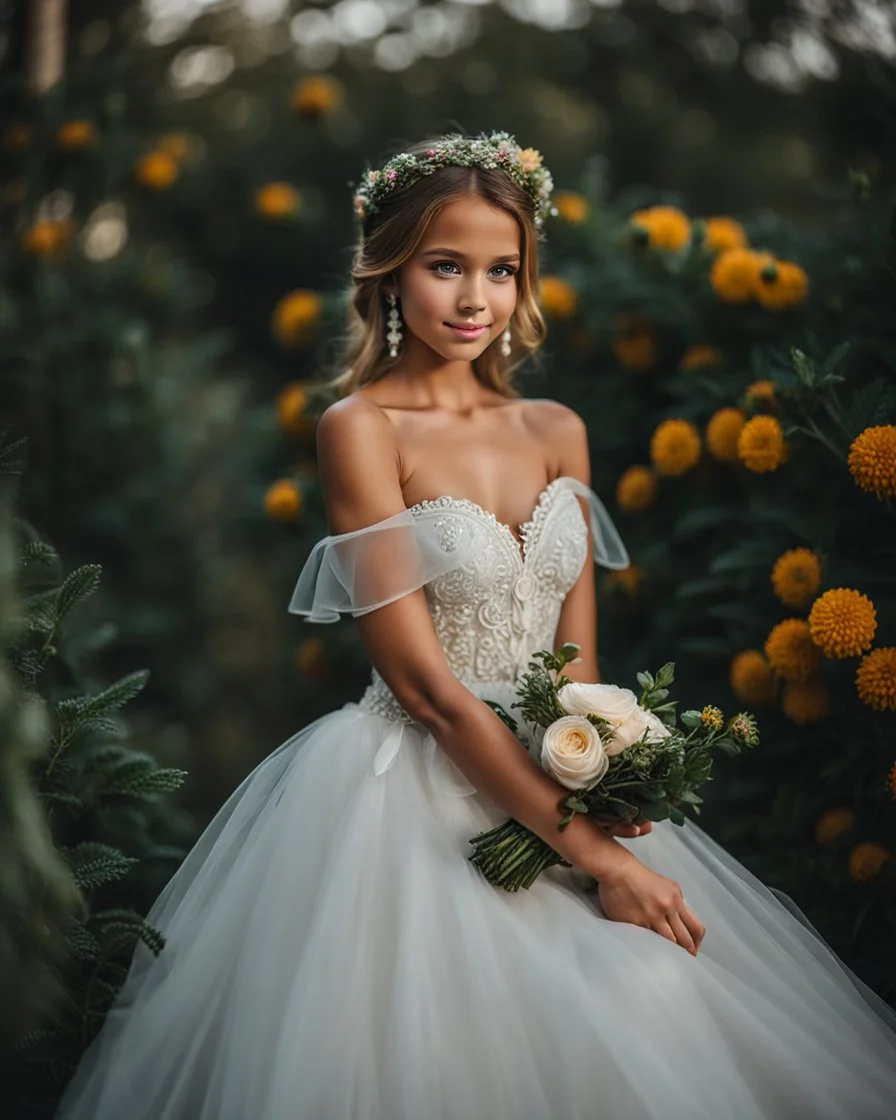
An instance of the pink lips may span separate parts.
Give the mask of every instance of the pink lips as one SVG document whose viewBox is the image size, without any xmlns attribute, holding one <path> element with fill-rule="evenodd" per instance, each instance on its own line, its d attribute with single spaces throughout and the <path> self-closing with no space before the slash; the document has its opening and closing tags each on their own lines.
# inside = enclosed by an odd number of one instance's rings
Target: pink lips
<svg viewBox="0 0 896 1120">
<path fill-rule="evenodd" d="M 466 340 L 471 340 L 478 339 L 487 329 L 487 325 L 463 325 L 446 323 L 446 326 L 457 336 Z"/>
</svg>

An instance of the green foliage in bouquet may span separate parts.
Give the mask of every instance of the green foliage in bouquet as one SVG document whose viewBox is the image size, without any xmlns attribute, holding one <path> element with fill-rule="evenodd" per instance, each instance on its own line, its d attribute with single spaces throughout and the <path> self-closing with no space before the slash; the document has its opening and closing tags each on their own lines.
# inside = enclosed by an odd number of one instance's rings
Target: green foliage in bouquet
<svg viewBox="0 0 896 1120">
<path fill-rule="evenodd" d="M 561 670 L 578 655 L 579 646 L 568 642 L 556 652 L 537 651 L 517 686 L 518 703 L 514 703 L 536 738 L 542 732 L 542 766 L 572 791 L 558 803 L 565 812 L 557 827 L 562 832 L 578 812 L 602 823 L 643 820 L 685 823 L 685 809 L 698 813 L 702 798 L 696 790 L 711 778 L 714 749 L 733 756 L 758 744 L 756 721 L 749 713 L 740 713 L 726 722 L 720 710 L 712 705 L 682 713 L 679 728 L 675 713 L 677 702 L 668 699 L 674 679 L 674 663 L 666 663 L 655 676 L 645 671 L 637 674 L 642 693 L 625 720 L 636 719 L 633 743 L 621 740 L 624 724 L 611 721 L 598 710 L 571 716 L 558 695 L 564 687 L 573 683 Z M 556 864 L 569 865 L 549 844 L 515 820 L 473 837 L 474 852 L 469 858 L 492 883 L 510 891 L 529 888 L 543 870 Z M 578 718 L 579 725 L 570 729 L 597 767 L 593 776 L 582 779 L 566 772 L 546 748 L 545 739 Z M 594 727 L 596 734 L 582 738 L 581 720 Z M 516 734 L 517 724 L 505 711 L 501 716 Z M 501 705 L 489 703 L 497 712 Z"/>
</svg>

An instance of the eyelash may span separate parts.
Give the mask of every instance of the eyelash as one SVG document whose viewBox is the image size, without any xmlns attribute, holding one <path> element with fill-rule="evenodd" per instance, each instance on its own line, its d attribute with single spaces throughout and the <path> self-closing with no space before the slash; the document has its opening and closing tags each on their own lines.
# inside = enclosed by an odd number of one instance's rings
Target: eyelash
<svg viewBox="0 0 896 1120">
<path fill-rule="evenodd" d="M 438 275 L 445 276 L 450 274 L 441 271 L 442 266 L 447 265 L 457 268 L 456 262 L 446 260 L 435 262 L 429 266 L 431 271 Z M 516 275 L 518 270 L 509 265 L 501 264 L 492 267 L 505 270 L 506 275 L 499 279 L 509 279 Z"/>
</svg>

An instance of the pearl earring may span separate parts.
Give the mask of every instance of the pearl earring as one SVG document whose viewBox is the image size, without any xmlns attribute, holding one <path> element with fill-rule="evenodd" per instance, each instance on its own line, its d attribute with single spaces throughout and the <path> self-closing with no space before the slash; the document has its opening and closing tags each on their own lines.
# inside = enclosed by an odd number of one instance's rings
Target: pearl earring
<svg viewBox="0 0 896 1120">
<path fill-rule="evenodd" d="M 387 298 L 390 308 L 388 316 L 386 338 L 389 348 L 389 355 L 393 358 L 397 357 L 402 339 L 402 325 L 395 295 L 389 294 Z"/>
<path fill-rule="evenodd" d="M 501 352 L 504 357 L 509 357 L 511 353 L 511 344 L 512 336 L 509 324 L 502 336 L 501 345 Z"/>
</svg>

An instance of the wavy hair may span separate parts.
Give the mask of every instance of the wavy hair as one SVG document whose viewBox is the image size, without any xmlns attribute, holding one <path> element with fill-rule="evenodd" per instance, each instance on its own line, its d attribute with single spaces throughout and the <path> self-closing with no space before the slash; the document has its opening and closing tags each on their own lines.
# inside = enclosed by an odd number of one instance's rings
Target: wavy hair
<svg viewBox="0 0 896 1120">
<path fill-rule="evenodd" d="M 352 283 L 347 296 L 349 321 L 338 368 L 344 371 L 326 382 L 326 388 L 342 397 L 378 379 L 400 360 L 389 356 L 386 340 L 386 308 L 382 285 L 415 253 L 434 217 L 449 203 L 473 195 L 510 214 L 519 226 L 521 238 L 521 265 L 517 275 L 518 287 L 517 302 L 511 319 L 512 349 L 509 358 L 501 354 L 500 340 L 493 341 L 473 363 L 474 376 L 485 386 L 511 399 L 521 395 L 511 382 L 514 370 L 543 343 L 546 332 L 545 322 L 536 301 L 538 274 L 538 252 L 533 199 L 502 170 L 462 166 L 446 166 L 387 196 L 376 213 L 364 222 L 352 263 Z M 433 141 L 424 141 L 408 149 L 413 155 L 423 154 Z"/>
</svg>

